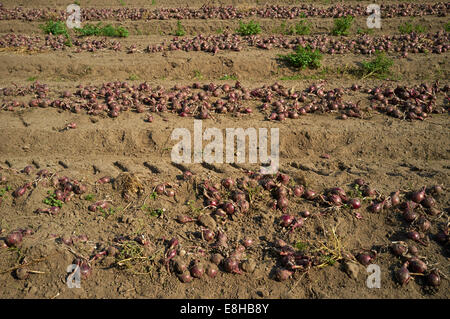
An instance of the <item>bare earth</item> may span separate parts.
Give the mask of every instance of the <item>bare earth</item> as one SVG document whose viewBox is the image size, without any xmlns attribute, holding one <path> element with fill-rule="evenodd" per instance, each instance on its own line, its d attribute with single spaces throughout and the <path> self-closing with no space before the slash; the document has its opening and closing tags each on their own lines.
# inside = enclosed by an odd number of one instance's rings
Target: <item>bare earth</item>
<svg viewBox="0 0 450 319">
<path fill-rule="evenodd" d="M 153 112 L 154 122 L 145 121 L 147 114 L 128 110 L 113 119 L 106 114 L 90 115 L 83 110 L 77 113 L 52 107 L 18 108 L 11 112 L 3 108 L 4 103 L 16 99 L 27 103 L 36 97 L 33 93 L 15 97 L 0 95 L 0 176 L 7 178 L 0 185 L 5 192 L 0 199 L 0 239 L 17 229 L 33 229 L 33 235 L 25 236 L 20 247 L 0 248 L 0 298 L 358 298 L 448 298 L 450 294 L 450 268 L 448 247 L 435 241 L 435 236 L 448 222 L 450 203 L 448 188 L 450 184 L 450 125 L 448 109 L 442 114 L 432 114 L 423 121 L 411 121 L 394 118 L 368 109 L 371 102 L 363 91 L 346 90 L 345 101 L 361 102 L 364 118 L 339 119 L 338 113 L 310 114 L 283 121 L 268 121 L 258 101 L 250 99 L 244 103 L 254 111 L 246 115 L 218 114 L 203 121 L 203 128 L 280 128 L 280 172 L 289 175 L 294 183 L 322 193 L 327 189 L 340 186 L 350 193 L 355 179 L 362 178 L 385 198 L 399 189 L 405 202 L 409 192 L 441 184 L 445 191 L 434 199 L 441 214 L 427 217 L 431 222 L 431 229 L 425 234 L 426 246 L 406 238 L 406 232 L 415 226 L 404 221 L 400 208 L 386 208 L 377 214 L 367 209 L 371 201 L 363 202 L 359 219 L 351 209 L 343 207 L 325 212 L 322 203 L 290 195 L 286 212 L 268 207 L 270 192 L 262 189 L 251 199 L 249 212 L 224 219 L 214 217 L 215 232 L 224 231 L 228 237 L 228 248 L 218 249 L 201 237 L 203 226 L 196 222 L 181 224 L 175 220 L 183 214 L 196 219 L 202 214 L 213 214 L 214 209 L 206 208 L 196 186 L 206 179 L 218 184 L 227 176 L 236 180 L 260 168 L 255 164 L 186 164 L 182 167 L 171 162 L 171 151 L 175 142 L 169 139 L 174 128 L 184 127 L 193 132 L 193 117 L 183 117 L 167 112 Z M 78 85 L 100 85 L 107 82 L 126 81 L 131 85 L 146 82 L 153 87 L 160 85 L 168 90 L 177 84 L 190 86 L 193 82 L 235 85 L 236 79 L 248 90 L 277 83 L 300 92 L 323 79 L 325 89 L 348 88 L 354 83 L 369 89 L 386 82 L 391 86 L 440 82 L 440 87 L 449 83 L 449 54 L 416 53 L 402 59 L 394 55 L 394 80 L 360 79 L 336 68 L 352 67 L 369 57 L 355 54 L 335 55 L 324 54 L 322 65 L 329 70 L 325 75 L 313 70 L 302 70 L 300 79 L 288 80 L 300 72 L 279 64 L 275 57 L 290 51 L 283 49 L 263 50 L 249 46 L 240 52 L 221 51 L 217 54 L 202 52 L 127 53 L 107 50 L 76 53 L 74 49 L 34 53 L 6 50 L 0 51 L 0 87 L 29 86 L 36 80 L 51 87 L 47 98 L 58 99 L 65 90 L 75 93 Z M 254 238 L 254 244 L 244 252 L 241 262 L 255 262 L 254 271 L 237 274 L 228 273 L 220 266 L 216 278 L 195 279 L 190 283 L 182 283 L 175 274 L 171 264 L 163 261 L 172 237 L 179 238 L 178 254 L 182 249 L 188 263 L 198 259 L 207 262 L 213 253 L 220 252 L 227 257 L 246 237 Z M 289 244 L 306 243 L 311 247 L 322 244 L 340 254 L 336 261 L 324 266 L 296 272 L 286 281 L 276 281 L 275 271 L 280 265 L 280 257 L 275 248 L 275 239 L 282 239 Z M 418 248 L 429 269 L 437 268 L 442 273 L 440 286 L 434 289 L 426 285 L 425 276 L 417 275 L 406 285 L 400 285 L 394 276 L 405 260 L 394 256 L 388 247 L 394 241 L 403 241 Z M 117 39 L 123 48 L 135 44 L 141 49 L 150 44 L 171 41 L 176 20 L 156 21 L 125 21 L 121 24 L 130 30 L 130 37 Z M 36 209 L 49 207 L 43 201 L 54 188 L 51 183 L 56 176 L 76 179 L 87 186 L 87 191 L 64 204 L 58 214 L 36 213 Z M 357 277 L 352 277 L 344 270 L 348 254 L 354 255 L 372 249 L 378 251 L 374 262 L 381 268 L 381 289 L 371 289 L 366 286 L 366 267 L 356 262 Z M 139 245 L 143 258 L 117 264 L 122 258 L 102 255 L 93 260 L 93 256 L 112 246 L 123 249 L 125 243 L 143 235 L 150 245 Z M 182 21 L 188 36 L 215 33 L 217 29 L 236 29 L 239 20 L 193 20 Z M 77 257 L 91 259 L 92 274 L 81 282 L 82 289 L 68 289 L 66 268 Z M 40 21 L 29 22 L 9 20 L 0 22 L 0 36 L 9 33 L 44 36 L 39 27 Z M 112 183 L 98 184 L 100 177 L 109 176 L 115 180 L 125 172 L 138 176 L 140 191 L 123 198 L 129 187 Z M 297 216 L 306 209 L 312 213 L 301 226 L 291 232 L 280 224 L 281 215 L 288 213 Z M 54 6 L 64 9 L 66 2 L 49 1 L 4 1 L 2 6 L 10 8 L 20 5 L 25 7 Z M 413 20 L 428 27 L 429 32 L 439 32 L 448 21 L 446 17 L 426 16 Z M 375 31 L 373 36 L 398 33 L 398 26 L 409 19 L 405 18 L 383 20 L 383 29 Z M 313 34 L 325 34 L 332 26 L 332 19 L 312 18 Z M 263 34 L 273 34 L 281 19 L 255 19 L 261 24 Z M 263 6 L 265 1 L 212 1 L 208 5 Z M 175 197 L 161 195 L 151 198 L 155 188 L 159 183 L 169 183 L 175 191 Z M 105 199 L 114 210 L 90 212 L 89 205 Z M 81 7 L 108 7 L 111 1 L 81 1 Z M 11 193 L 28 182 L 34 183 L 24 196 L 15 198 Z M 25 280 L 16 279 L 16 269 L 22 267 L 35 271 Z M 128 7 L 152 7 L 149 1 L 125 1 Z M 165 7 L 185 7 L 188 2 L 167 0 Z M 186 182 L 182 177 L 184 168 L 194 173 L 194 179 Z M 68 245 L 60 238 L 76 238 L 86 234 L 87 241 L 77 239 Z M 365 23 L 365 18 L 356 18 L 353 32 Z M 50 171 L 49 177 L 39 179 L 36 174 L 43 169 Z M 442 93 L 435 104 L 442 107 L 447 103 Z M 190 0 L 189 7 L 200 7 L 204 2 Z M 277 1 L 278 4 L 295 5 L 298 1 Z M 71 121 L 78 126 L 74 129 L 64 129 Z M 22 171 L 29 164 L 32 168 L 29 174 Z M 159 218 L 151 213 L 163 209 Z M 226 74 L 235 78 L 221 81 Z M 316 4 L 326 6 L 338 1 Z M 350 5 L 361 1 L 345 1 Z M 155 8 L 164 7 L 157 1 Z"/>
</svg>

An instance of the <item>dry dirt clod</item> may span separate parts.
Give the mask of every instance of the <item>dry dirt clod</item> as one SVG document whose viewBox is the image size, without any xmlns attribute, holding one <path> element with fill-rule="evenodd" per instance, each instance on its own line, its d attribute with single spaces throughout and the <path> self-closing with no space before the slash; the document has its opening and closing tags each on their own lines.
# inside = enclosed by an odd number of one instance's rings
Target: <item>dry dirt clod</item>
<svg viewBox="0 0 450 319">
<path fill-rule="evenodd" d="M 116 261 L 114 257 L 110 256 L 106 256 L 101 262 L 103 266 L 109 268 L 107 267 L 112 267 L 115 263 Z"/>
<path fill-rule="evenodd" d="M 0 240 L 0 248 L 8 248 L 8 246 L 4 240 Z"/>
<path fill-rule="evenodd" d="M 182 274 L 183 273 L 187 270 L 187 264 L 185 260 L 179 257 L 174 257 L 172 261 L 174 269 L 178 274 Z"/>
<path fill-rule="evenodd" d="M 348 260 L 343 263 L 343 268 L 344 270 L 350 278 L 357 279 L 359 271 L 359 267 L 361 267 L 356 263 L 352 261 Z"/>
<path fill-rule="evenodd" d="M 107 252 L 108 256 L 112 256 L 113 257 L 117 255 L 119 251 L 118 250 L 117 248 L 113 246 L 110 246 L 107 248 Z"/>
<path fill-rule="evenodd" d="M 249 273 L 253 273 L 256 267 L 256 262 L 252 259 L 250 258 L 242 262 L 241 267 L 242 270 Z"/>
<path fill-rule="evenodd" d="M 214 219 L 208 214 L 203 214 L 199 216 L 198 221 L 200 224 L 214 231 L 215 229 L 216 231 L 216 223 Z"/>
<path fill-rule="evenodd" d="M 16 268 L 15 274 L 18 280 L 24 280 L 28 278 L 29 274 L 28 270 L 25 268 L 18 268 L 17 270 Z"/>
</svg>

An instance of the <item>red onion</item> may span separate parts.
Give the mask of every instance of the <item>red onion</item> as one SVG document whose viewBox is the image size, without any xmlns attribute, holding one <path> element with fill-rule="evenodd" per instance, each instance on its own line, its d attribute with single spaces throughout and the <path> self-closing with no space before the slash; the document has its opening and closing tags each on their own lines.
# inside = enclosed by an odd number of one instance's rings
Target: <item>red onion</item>
<svg viewBox="0 0 450 319">
<path fill-rule="evenodd" d="M 309 189 L 305 191 L 304 196 L 306 199 L 311 200 L 315 198 L 316 198 L 317 194 L 314 190 L 311 190 Z"/>
<path fill-rule="evenodd" d="M 208 229 L 204 229 L 203 232 L 203 237 L 206 241 L 210 241 L 214 239 L 215 235 L 214 232 Z"/>
<path fill-rule="evenodd" d="M 12 232 L 7 236 L 5 241 L 8 246 L 11 247 L 15 247 L 19 246 L 22 242 L 23 237 L 22 232 L 18 231 L 13 231 L 15 232 Z"/>
<path fill-rule="evenodd" d="M 354 198 L 349 201 L 349 205 L 350 205 L 352 209 L 359 209 L 361 207 L 361 203 L 359 199 L 358 198 Z"/>
<path fill-rule="evenodd" d="M 438 242 L 442 244 L 445 244 L 449 239 L 449 234 L 448 229 L 441 229 L 436 235 L 435 237 Z"/>
<path fill-rule="evenodd" d="M 430 286 L 437 287 L 439 286 L 441 281 L 439 273 L 437 270 L 432 270 L 427 276 L 427 282 Z"/>
<path fill-rule="evenodd" d="M 302 227 L 304 224 L 304 219 L 301 217 L 298 218 L 294 220 L 296 221 L 292 224 L 291 231 L 292 231 L 297 228 L 300 227 Z"/>
<path fill-rule="evenodd" d="M 335 194 L 330 194 L 332 195 L 328 196 L 329 201 L 333 204 L 337 206 L 341 206 L 342 205 L 342 201 L 341 197 Z"/>
<path fill-rule="evenodd" d="M 400 284 L 402 284 L 403 285 L 408 283 L 411 278 L 411 276 L 408 270 L 408 262 L 406 262 L 400 269 L 395 272 L 395 275 Z"/>
<path fill-rule="evenodd" d="M 432 192 L 437 195 L 439 195 L 443 193 L 443 187 L 440 185 L 434 185 L 432 188 Z"/>
<path fill-rule="evenodd" d="M 80 267 L 80 272 L 81 276 L 85 279 L 89 277 L 92 273 L 92 269 L 87 262 L 82 262 L 79 267 Z"/>
<path fill-rule="evenodd" d="M 68 237 L 62 237 L 61 240 L 62 243 L 69 246 L 73 245 L 73 241 L 72 238 Z"/>
<path fill-rule="evenodd" d="M 186 271 L 183 273 L 178 275 L 179 280 L 183 283 L 188 283 L 192 282 L 193 278 L 189 272 L 187 271 Z"/>
<path fill-rule="evenodd" d="M 237 245 L 239 246 L 230 254 L 229 258 L 235 259 L 235 260 L 239 262 L 240 261 L 245 250 L 245 247 L 241 245 Z"/>
<path fill-rule="evenodd" d="M 218 247 L 227 247 L 228 245 L 227 243 L 228 239 L 227 235 L 223 232 L 222 231 L 218 231 L 217 240 L 216 244 L 214 244 Z"/>
<path fill-rule="evenodd" d="M 372 260 L 373 259 L 371 255 L 366 253 L 361 253 L 357 255 L 357 260 L 362 264 L 366 266 L 369 266 L 367 265 L 371 264 Z"/>
<path fill-rule="evenodd" d="M 222 182 L 223 187 L 225 187 L 227 189 L 231 189 L 234 185 L 235 184 L 233 179 L 229 178 L 225 178 L 227 179 L 223 179 Z"/>
<path fill-rule="evenodd" d="M 434 207 L 436 203 L 434 199 L 430 196 L 426 196 L 422 201 L 421 204 L 426 208 L 430 208 Z"/>
<path fill-rule="evenodd" d="M 221 217 L 221 218 L 225 218 L 227 215 L 227 214 L 223 209 L 219 208 L 214 212 L 216 214 L 214 215 Z"/>
<path fill-rule="evenodd" d="M 166 260 L 170 260 L 174 258 L 177 254 L 177 250 L 175 249 L 170 249 L 170 247 L 166 255 Z"/>
<path fill-rule="evenodd" d="M 238 203 L 239 208 L 241 213 L 245 213 L 244 214 L 248 212 L 250 207 L 249 202 L 246 200 L 240 200 Z"/>
<path fill-rule="evenodd" d="M 97 181 L 101 184 L 109 183 L 111 180 L 111 178 L 107 176 L 101 178 Z"/>
<path fill-rule="evenodd" d="M 30 174 L 32 170 L 32 166 L 28 165 L 29 166 L 26 166 L 23 170 L 24 173 L 29 174 Z"/>
<path fill-rule="evenodd" d="M 280 210 L 285 211 L 288 206 L 289 202 L 286 197 L 284 197 L 280 198 L 277 202 L 277 206 Z"/>
<path fill-rule="evenodd" d="M 376 191 L 367 185 L 366 184 L 364 188 L 362 188 L 362 189 L 364 196 L 371 197 L 376 195 Z"/>
<path fill-rule="evenodd" d="M 252 246 L 253 244 L 253 239 L 251 238 L 246 238 L 243 240 L 243 244 L 245 248 L 248 248 Z"/>
<path fill-rule="evenodd" d="M 60 207 L 56 206 L 51 206 L 49 210 L 50 214 L 55 215 L 57 215 L 59 213 L 60 209 Z"/>
<path fill-rule="evenodd" d="M 224 258 L 221 254 L 217 253 L 216 253 L 211 256 L 211 262 L 215 264 L 215 265 L 219 265 L 223 260 Z"/>
<path fill-rule="evenodd" d="M 406 245 L 399 243 L 393 243 L 391 246 L 392 252 L 397 256 L 402 256 L 406 254 L 408 250 L 408 247 Z"/>
<path fill-rule="evenodd" d="M 169 248 L 167 249 L 172 249 L 178 246 L 179 242 L 179 240 L 175 237 L 174 237 L 169 241 L 168 245 L 169 243 Z"/>
<path fill-rule="evenodd" d="M 309 217 L 311 214 L 308 210 L 306 210 L 302 212 L 301 215 L 305 218 Z"/>
<path fill-rule="evenodd" d="M 176 219 L 177 221 L 178 222 L 184 224 L 189 222 L 193 222 L 195 220 L 189 216 L 185 215 L 178 215 Z"/>
<path fill-rule="evenodd" d="M 243 200 L 247 199 L 246 198 L 245 193 L 244 193 L 240 191 L 236 191 L 233 195 L 233 199 L 237 202 Z"/>
<path fill-rule="evenodd" d="M 392 194 L 391 195 L 391 202 L 392 206 L 396 206 L 400 203 L 399 192 L 398 190 L 397 192 L 396 192 Z"/>
<path fill-rule="evenodd" d="M 225 204 L 224 207 L 225 212 L 230 215 L 234 214 L 235 211 L 235 207 L 233 203 L 231 202 L 229 202 Z"/>
<path fill-rule="evenodd" d="M 19 187 L 13 194 L 14 198 L 15 196 L 16 198 L 24 195 L 26 191 L 26 187 Z"/>
<path fill-rule="evenodd" d="M 65 196 L 63 191 L 58 189 L 58 190 L 55 191 L 55 195 L 56 199 L 60 200 L 64 200 L 64 198 Z"/>
<path fill-rule="evenodd" d="M 417 247 L 414 245 L 410 245 L 408 248 L 408 253 L 410 253 L 412 255 L 417 256 L 419 252 Z"/>
<path fill-rule="evenodd" d="M 426 272 L 427 268 L 427 265 L 421 260 L 415 257 L 409 259 L 409 270 L 414 273 L 422 273 Z"/>
<path fill-rule="evenodd" d="M 234 273 L 241 274 L 241 272 L 239 268 L 239 263 L 235 258 L 229 257 L 223 261 L 224 270 L 230 273 Z"/>
<path fill-rule="evenodd" d="M 44 169 L 40 170 L 37 174 L 37 176 L 47 177 L 45 176 L 49 175 L 49 171 L 47 169 Z"/>
<path fill-rule="evenodd" d="M 161 184 L 160 184 L 155 187 L 155 191 L 158 195 L 162 195 L 164 193 L 165 189 L 165 185 Z"/>
<path fill-rule="evenodd" d="M 374 213 L 380 213 L 382 211 L 383 207 L 383 202 L 378 202 L 380 203 L 373 203 L 370 207 L 370 211 Z"/>
<path fill-rule="evenodd" d="M 166 196 L 170 197 L 174 197 L 175 195 L 175 191 L 172 189 L 166 189 L 165 192 Z"/>
<path fill-rule="evenodd" d="M 294 187 L 293 192 L 295 196 L 299 197 L 303 195 L 304 191 L 304 187 L 300 185 L 298 185 Z"/>
<path fill-rule="evenodd" d="M 190 271 L 192 276 L 196 278 L 201 278 L 205 272 L 205 270 L 202 263 L 198 261 L 197 260 L 191 268 Z"/>
<path fill-rule="evenodd" d="M 275 273 L 275 278 L 279 281 L 284 281 L 288 279 L 292 276 L 293 272 L 289 270 L 281 268 L 278 268 Z"/>
<path fill-rule="evenodd" d="M 75 186 L 74 191 L 77 194 L 82 194 L 86 192 L 87 190 L 87 189 L 86 185 L 80 184 Z"/>
<path fill-rule="evenodd" d="M 419 227 L 421 231 L 425 232 L 429 231 L 431 227 L 431 223 L 426 217 L 422 216 L 421 216 L 418 221 L 417 224 Z"/>
<path fill-rule="evenodd" d="M 414 202 L 418 203 L 422 202 L 422 201 L 425 197 L 425 186 L 422 190 L 412 193 L 411 198 Z"/>
<path fill-rule="evenodd" d="M 418 214 L 414 211 L 411 209 L 406 209 L 403 214 L 403 217 L 406 221 L 411 223 L 412 222 L 418 218 Z"/>
<path fill-rule="evenodd" d="M 290 177 L 288 175 L 284 174 L 280 174 L 278 177 L 278 179 L 283 185 L 287 185 L 289 183 Z"/>
<path fill-rule="evenodd" d="M 275 194 L 277 199 L 279 199 L 287 196 L 287 189 L 284 187 L 279 187 L 275 189 Z"/>
<path fill-rule="evenodd" d="M 188 171 L 184 171 L 183 174 L 183 179 L 187 181 L 191 179 L 193 175 L 192 172 Z"/>
<path fill-rule="evenodd" d="M 414 241 L 421 243 L 422 245 L 426 245 L 426 244 L 421 238 L 421 234 L 416 231 L 410 231 L 406 234 L 408 238 Z"/>
<path fill-rule="evenodd" d="M 29 236 L 34 234 L 34 231 L 33 230 L 28 228 L 29 229 L 25 229 L 21 230 L 22 235 L 25 237 L 25 236 Z"/>
<path fill-rule="evenodd" d="M 282 221 L 280 223 L 282 227 L 287 227 L 292 224 L 294 220 L 294 216 L 286 214 L 284 215 L 282 215 L 280 220 Z"/>
<path fill-rule="evenodd" d="M 215 207 L 219 204 L 218 200 L 214 199 L 209 199 L 207 202 L 207 206 Z"/>
<path fill-rule="evenodd" d="M 218 269 L 216 265 L 214 264 L 209 264 L 206 270 L 206 274 L 211 278 L 215 278 L 216 277 L 218 273 Z"/>
</svg>

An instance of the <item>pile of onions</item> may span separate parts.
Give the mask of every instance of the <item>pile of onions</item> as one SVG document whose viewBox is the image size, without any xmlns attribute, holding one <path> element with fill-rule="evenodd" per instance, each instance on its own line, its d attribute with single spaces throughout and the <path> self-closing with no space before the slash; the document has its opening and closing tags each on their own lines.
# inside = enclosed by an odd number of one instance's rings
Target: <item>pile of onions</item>
<svg viewBox="0 0 450 319">
<path fill-rule="evenodd" d="M 252 90 L 245 88 L 238 80 L 235 85 L 210 83 L 206 84 L 194 83 L 190 86 L 176 85 L 169 90 L 161 86 L 152 87 L 146 82 L 138 84 L 131 84 L 127 82 L 116 81 L 96 85 L 78 85 L 75 92 L 65 91 L 59 94 L 61 98 L 51 99 L 47 97 L 52 93 L 47 85 L 36 82 L 27 87 L 10 87 L 0 88 L 0 96 L 2 96 L 2 109 L 13 111 L 25 107 L 51 107 L 79 113 L 84 109 L 90 116 L 105 113 L 112 117 L 117 117 L 120 113 L 132 110 L 139 113 L 168 112 L 177 114 L 182 117 L 210 118 L 213 113 L 230 113 L 235 115 L 250 114 L 254 111 L 244 104 L 252 101 L 260 104 L 260 110 L 271 120 L 283 121 L 289 118 L 295 119 L 310 113 L 340 113 L 348 117 L 362 118 L 367 107 L 362 108 L 359 103 L 344 101 L 345 94 L 353 91 L 354 85 L 349 88 L 335 88 L 330 90 L 324 89 L 324 82 L 315 83 L 302 90 L 289 89 L 281 84 L 276 82 L 270 86 L 266 85 Z M 369 94 L 372 109 L 395 117 L 422 120 L 434 113 L 441 113 L 450 111 L 449 105 L 437 106 L 440 96 L 444 95 L 448 100 L 449 85 L 440 86 L 437 82 L 432 85 L 424 83 L 419 86 L 390 88 L 385 85 L 363 90 Z M 30 95 L 34 95 L 27 104 L 18 100 L 12 100 L 13 96 Z M 302 191 L 298 188 L 297 193 Z"/>
<path fill-rule="evenodd" d="M 133 21 L 140 20 L 199 19 L 240 19 L 254 17 L 276 19 L 292 19 L 304 16 L 311 17 L 336 18 L 349 15 L 356 16 L 367 16 L 366 6 L 359 4 L 350 5 L 344 4 L 336 4 L 324 7 L 311 4 L 303 4 L 298 6 L 270 5 L 239 9 L 231 5 L 225 6 L 218 6 L 204 5 L 199 8 L 180 7 L 172 8 L 160 8 L 156 9 L 129 7 L 111 8 L 81 7 L 81 21 L 90 21 L 113 20 L 120 21 L 129 20 Z M 438 2 L 436 3 L 394 3 L 381 5 L 381 13 L 383 18 L 434 15 L 445 16 L 449 8 L 448 3 Z M 54 19 L 65 21 L 68 17 L 68 13 L 64 10 L 48 8 L 34 8 L 26 9 L 22 7 L 6 8 L 0 5 L 0 20 L 13 20 L 34 21 Z"/>
</svg>

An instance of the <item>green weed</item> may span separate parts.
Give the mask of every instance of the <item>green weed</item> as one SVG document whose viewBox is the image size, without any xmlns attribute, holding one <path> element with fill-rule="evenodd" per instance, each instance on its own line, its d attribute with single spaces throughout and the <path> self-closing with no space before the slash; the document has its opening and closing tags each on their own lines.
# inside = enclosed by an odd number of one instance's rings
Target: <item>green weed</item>
<svg viewBox="0 0 450 319">
<path fill-rule="evenodd" d="M 97 25 L 89 24 L 84 25 L 82 28 L 75 28 L 75 31 L 79 33 L 82 36 L 96 36 L 117 37 L 128 37 L 129 33 L 128 30 L 121 26 L 115 27 L 109 24 L 103 27 L 101 22 L 100 21 Z"/>
<path fill-rule="evenodd" d="M 88 194 L 85 196 L 85 200 L 89 201 L 93 201 L 95 198 L 96 197 L 92 194 Z"/>
<path fill-rule="evenodd" d="M 399 26 L 398 28 L 400 33 L 403 34 L 408 34 L 414 32 L 418 33 L 422 33 L 426 32 L 426 27 L 419 24 L 414 25 L 410 22 L 405 22 L 405 23 Z"/>
<path fill-rule="evenodd" d="M 226 74 L 219 79 L 220 80 L 232 80 L 236 81 L 238 79 L 236 75 L 230 75 Z"/>
<path fill-rule="evenodd" d="M 373 76 L 380 78 L 384 78 L 391 73 L 390 69 L 394 64 L 392 59 L 386 56 L 385 52 L 376 52 L 375 58 L 370 61 L 363 61 L 361 71 L 364 79 L 368 77 Z"/>
<path fill-rule="evenodd" d="M 48 191 L 48 196 L 43 201 L 43 203 L 48 205 L 51 206 L 55 206 L 61 208 L 63 204 L 63 202 L 62 201 L 57 199 L 56 196 L 56 194 L 51 192 L 52 191 Z"/>
<path fill-rule="evenodd" d="M 291 33 L 289 34 L 296 35 L 309 35 L 311 31 L 311 23 L 310 23 L 305 20 L 300 20 L 299 22 L 295 24 L 295 26 L 291 29 Z"/>
<path fill-rule="evenodd" d="M 194 77 L 195 79 L 199 79 L 199 80 L 203 79 L 203 76 L 199 70 L 194 70 Z"/>
<path fill-rule="evenodd" d="M 353 16 L 348 15 L 348 16 L 335 19 L 334 22 L 334 27 L 331 32 L 332 35 L 339 36 L 345 36 L 349 35 L 349 30 L 351 27 L 354 20 Z"/>
<path fill-rule="evenodd" d="M 239 28 L 235 31 L 239 34 L 243 36 L 254 35 L 261 33 L 261 29 L 260 25 L 252 20 L 248 23 L 245 23 L 241 21 L 239 23 Z"/>
<path fill-rule="evenodd" d="M 375 29 L 371 29 L 367 28 L 367 29 L 358 28 L 357 30 L 357 34 L 367 35 L 369 34 L 373 34 L 374 30 Z"/>
<path fill-rule="evenodd" d="M 46 34 L 59 35 L 63 35 L 65 36 L 67 40 L 64 45 L 71 46 L 72 46 L 72 42 L 65 23 L 62 21 L 58 21 L 48 20 L 45 25 L 40 25 L 40 27 Z"/>
<path fill-rule="evenodd" d="M 183 26 L 182 25 L 180 20 L 178 20 L 177 23 L 177 27 L 174 33 L 175 36 L 183 36 L 187 33 L 186 32 Z"/>
<path fill-rule="evenodd" d="M 279 55 L 279 58 L 286 63 L 291 66 L 303 69 L 307 67 L 314 69 L 319 68 L 321 65 L 320 60 L 322 59 L 322 55 L 320 54 L 319 50 L 313 50 L 308 46 L 304 48 L 299 46 L 294 53 L 286 55 Z"/>
</svg>

